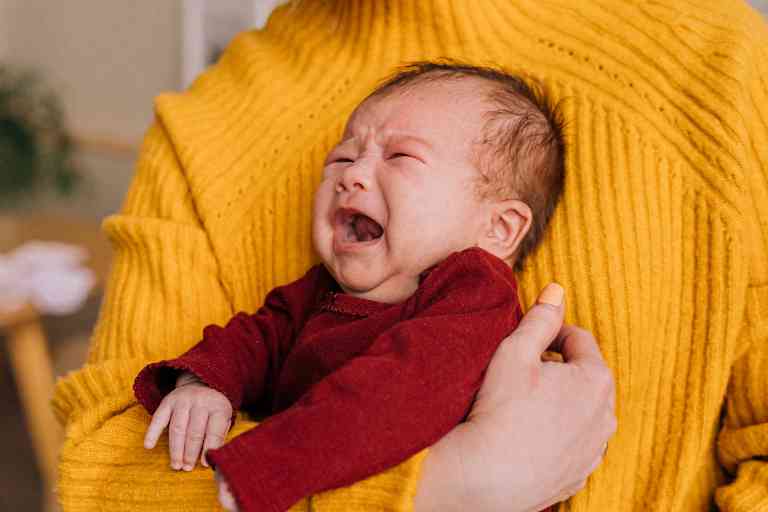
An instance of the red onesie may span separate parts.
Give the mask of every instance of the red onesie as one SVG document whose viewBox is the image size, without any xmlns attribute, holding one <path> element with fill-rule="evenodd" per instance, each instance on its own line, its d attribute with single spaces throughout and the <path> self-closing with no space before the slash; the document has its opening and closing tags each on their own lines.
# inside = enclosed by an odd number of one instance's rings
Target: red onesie
<svg viewBox="0 0 768 512">
<path fill-rule="evenodd" d="M 138 374 L 134 386 L 136 398 L 152 415 L 165 395 L 171 391 L 180 370 L 190 371 L 211 387 L 227 395 L 234 409 L 248 408 L 271 414 L 264 422 L 207 454 L 207 460 L 224 475 L 242 511 L 283 511 L 305 496 L 358 481 L 399 463 L 437 441 L 465 418 L 497 346 L 517 325 L 522 316 L 513 272 L 503 261 L 476 247 L 456 253 L 421 275 L 418 290 L 402 303 L 385 304 L 344 294 L 322 264 L 312 268 L 301 279 L 271 291 L 257 314 L 238 313 L 223 327 L 212 325 L 204 328 L 202 341 L 178 358 L 148 365 Z"/>
</svg>

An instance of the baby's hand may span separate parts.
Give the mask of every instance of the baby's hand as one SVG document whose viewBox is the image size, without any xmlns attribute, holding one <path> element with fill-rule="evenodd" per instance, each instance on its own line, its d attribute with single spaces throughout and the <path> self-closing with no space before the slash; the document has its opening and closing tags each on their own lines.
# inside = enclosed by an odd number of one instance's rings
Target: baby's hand
<svg viewBox="0 0 768 512">
<path fill-rule="evenodd" d="M 163 399 L 153 416 L 145 436 L 144 443 L 145 448 L 150 449 L 154 448 L 165 427 L 169 425 L 169 448 L 171 467 L 176 470 L 183 469 L 190 472 L 193 468 L 199 455 L 203 466 L 209 467 L 205 460 L 205 454 L 208 449 L 215 449 L 222 445 L 231 423 L 232 405 L 225 395 L 207 386 L 198 380 L 190 378 L 185 374 L 177 380 L 177 387 Z"/>
<path fill-rule="evenodd" d="M 218 470 L 215 473 L 215 478 L 218 485 L 218 498 L 220 503 L 225 510 L 232 512 L 238 512 L 238 509 L 236 501 L 230 491 L 227 483 L 222 474 Z"/>
</svg>

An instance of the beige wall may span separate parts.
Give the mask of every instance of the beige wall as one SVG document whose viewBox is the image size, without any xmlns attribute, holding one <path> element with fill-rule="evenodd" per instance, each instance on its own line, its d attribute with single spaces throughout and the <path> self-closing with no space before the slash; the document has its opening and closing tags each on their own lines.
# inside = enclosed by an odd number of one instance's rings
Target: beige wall
<svg viewBox="0 0 768 512">
<path fill-rule="evenodd" d="M 10 60 L 40 68 L 58 88 L 68 108 L 74 130 L 79 134 L 113 137 L 120 140 L 134 142 L 139 139 L 151 117 L 151 100 L 160 91 L 177 88 L 179 81 L 180 1 L 154 1 L 122 2 L 90 0 L 68 0 L 60 3 L 47 0 L 4 0 L 6 4 L 6 35 Z"/>
<path fill-rule="evenodd" d="M 74 136 L 85 143 L 78 160 L 86 179 L 77 196 L 67 200 L 56 200 L 49 193 L 22 206 L 26 210 L 42 208 L 98 218 L 117 209 L 130 180 L 138 146 L 152 117 L 152 100 L 160 92 L 177 88 L 180 82 L 181 0 L 122 2 L 90 0 L 68 0 L 61 2 L 46 0 L 0 0 L 0 58 L 38 69 L 61 94 Z"/>
<path fill-rule="evenodd" d="M 0 59 L 5 59 L 6 55 L 7 37 L 6 24 L 7 16 L 5 11 L 6 9 L 6 0 L 0 0 Z"/>
</svg>

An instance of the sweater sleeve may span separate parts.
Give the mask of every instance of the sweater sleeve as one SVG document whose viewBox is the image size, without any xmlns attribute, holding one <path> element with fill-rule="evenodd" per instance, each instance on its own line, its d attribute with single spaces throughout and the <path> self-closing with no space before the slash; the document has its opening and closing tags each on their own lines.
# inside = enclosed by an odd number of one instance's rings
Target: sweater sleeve
<svg viewBox="0 0 768 512">
<path fill-rule="evenodd" d="M 725 422 L 718 439 L 718 454 L 721 462 L 728 473 L 736 478 L 716 491 L 716 501 L 721 510 L 729 512 L 748 512 L 768 509 L 768 28 L 763 24 L 750 32 L 756 44 L 755 54 L 750 57 L 756 71 L 748 83 L 746 129 L 750 139 L 745 145 L 750 156 L 745 187 L 751 197 L 747 208 L 745 237 L 751 249 L 750 266 L 750 282 L 746 298 L 746 315 L 739 339 L 743 346 L 742 354 L 733 367 L 728 389 Z"/>
<path fill-rule="evenodd" d="M 474 249 L 455 255 L 450 265 L 441 265 L 429 275 L 415 296 L 409 318 L 378 336 L 368 348 L 310 389 L 297 403 L 219 449 L 208 452 L 208 459 L 226 478 L 243 511 L 282 511 L 303 497 L 316 492 L 348 484 L 395 465 L 437 441 L 464 418 L 479 387 L 486 368 L 499 343 L 517 324 L 520 314 L 514 277 L 504 263 L 489 256 L 477 257 L 480 250 Z"/>
<path fill-rule="evenodd" d="M 208 386 L 219 391 L 229 399 L 234 410 L 255 406 L 267 388 L 273 387 L 285 357 L 290 351 L 298 327 L 302 322 L 308 308 L 307 302 L 317 295 L 317 287 L 320 276 L 318 267 L 314 267 L 304 277 L 290 284 L 276 288 L 267 295 L 264 305 L 254 314 L 240 312 L 230 319 L 225 326 L 210 325 L 204 328 L 202 340 L 179 357 L 150 364 L 143 369 L 135 379 L 134 392 L 139 402 L 153 415 L 164 396 L 174 389 L 177 376 L 182 370 L 193 373 Z"/>
<path fill-rule="evenodd" d="M 217 508 L 216 489 L 210 473 L 194 472 L 181 475 L 169 469 L 167 442 L 163 441 L 152 451 L 144 450 L 142 439 L 150 418 L 134 397 L 132 384 L 137 373 L 150 361 L 173 357 L 185 351 L 207 323 L 226 321 L 233 314 L 230 302 L 220 283 L 218 263 L 195 209 L 194 200 L 160 115 L 146 136 L 131 187 L 120 213 L 108 218 L 102 225 L 114 248 L 113 263 L 86 364 L 57 382 L 53 405 L 59 419 L 65 424 L 66 438 L 60 453 L 58 494 L 63 510 L 93 511 L 105 509 L 142 511 L 171 510 L 213 510 Z"/>
</svg>

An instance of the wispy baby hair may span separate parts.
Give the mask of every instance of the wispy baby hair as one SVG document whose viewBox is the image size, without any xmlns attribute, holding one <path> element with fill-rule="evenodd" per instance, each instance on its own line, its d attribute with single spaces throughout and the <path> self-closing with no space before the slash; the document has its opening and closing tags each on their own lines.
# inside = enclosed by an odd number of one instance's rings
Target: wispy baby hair
<svg viewBox="0 0 768 512">
<path fill-rule="evenodd" d="M 399 68 L 395 75 L 387 79 L 370 94 L 368 98 L 384 96 L 425 84 L 449 80 L 478 79 L 485 81 L 489 87 L 482 88 L 490 107 L 484 116 L 486 121 L 475 147 L 474 157 L 480 176 L 477 185 L 477 193 L 483 198 L 501 200 L 514 198 L 525 202 L 531 209 L 533 216 L 531 227 L 518 248 L 514 269 L 519 272 L 527 255 L 539 244 L 545 229 L 562 194 L 565 175 L 565 154 L 564 125 L 560 106 L 550 99 L 541 83 L 529 77 L 523 78 L 498 68 L 474 66 L 453 61 L 417 62 Z"/>
</svg>

